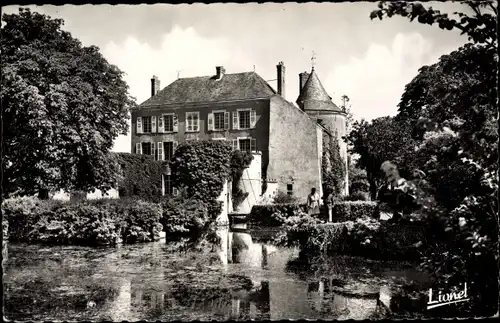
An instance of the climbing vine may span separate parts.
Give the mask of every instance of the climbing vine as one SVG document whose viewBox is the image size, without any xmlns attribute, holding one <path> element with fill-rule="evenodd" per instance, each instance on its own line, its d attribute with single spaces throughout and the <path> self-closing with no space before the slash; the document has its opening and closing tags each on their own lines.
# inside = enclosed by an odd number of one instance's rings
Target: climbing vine
<svg viewBox="0 0 500 323">
<path fill-rule="evenodd" d="M 325 134 L 323 140 L 322 172 L 323 182 L 323 188 L 324 196 L 328 196 L 331 192 L 335 196 L 339 196 L 341 193 L 344 186 L 346 168 L 345 170 L 345 163 L 340 154 L 340 146 L 338 140 L 338 134 L 336 130 L 333 136 Z"/>
</svg>

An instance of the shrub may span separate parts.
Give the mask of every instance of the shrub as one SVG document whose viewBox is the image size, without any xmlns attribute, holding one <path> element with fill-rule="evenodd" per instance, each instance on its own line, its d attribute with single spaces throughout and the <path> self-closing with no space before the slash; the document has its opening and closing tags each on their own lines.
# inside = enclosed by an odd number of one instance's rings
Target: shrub
<svg viewBox="0 0 500 323">
<path fill-rule="evenodd" d="M 343 201 L 370 201 L 368 193 L 364 192 L 355 192 L 342 198 Z"/>
<path fill-rule="evenodd" d="M 31 198 L 19 198 L 6 200 L 2 205 L 2 212 L 6 217 L 9 224 L 9 240 L 14 241 L 37 243 L 91 245 L 110 245 L 115 244 L 121 240 L 126 243 L 145 242 L 152 241 L 161 229 L 160 220 L 161 210 L 158 205 L 143 201 L 122 199 L 96 200 L 77 202 L 68 202 L 49 200 L 42 200 Z"/>
<path fill-rule="evenodd" d="M 162 192 L 162 188 L 161 177 L 165 172 L 167 168 L 167 162 L 159 161 L 154 160 L 153 156 L 147 155 L 123 153 L 115 153 L 115 158 L 121 169 L 118 179 L 118 189 L 120 197 L 138 197 L 144 200 L 157 202 L 161 198 Z"/>
<path fill-rule="evenodd" d="M 273 203 L 278 204 L 288 204 L 297 203 L 299 199 L 296 197 L 292 195 L 288 195 L 288 194 L 281 191 L 278 191 L 275 196 L 273 200 Z"/>
<path fill-rule="evenodd" d="M 332 213 L 334 222 L 339 222 L 351 220 L 355 220 L 362 217 L 366 216 L 374 218 L 379 218 L 380 216 L 379 210 L 376 202 L 366 201 L 344 201 L 342 202 L 338 202 L 333 205 Z"/>
<path fill-rule="evenodd" d="M 284 224 L 286 219 L 291 217 L 300 215 L 305 214 L 306 206 L 305 204 L 272 204 L 270 205 L 254 205 L 251 212 L 247 218 L 249 222 L 255 225 L 270 226 L 280 226 Z"/>
</svg>

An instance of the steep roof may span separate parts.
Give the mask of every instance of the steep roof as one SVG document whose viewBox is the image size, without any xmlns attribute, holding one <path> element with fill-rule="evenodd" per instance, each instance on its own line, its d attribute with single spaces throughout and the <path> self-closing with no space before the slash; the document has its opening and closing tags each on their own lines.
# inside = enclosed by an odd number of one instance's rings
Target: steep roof
<svg viewBox="0 0 500 323">
<path fill-rule="evenodd" d="M 341 112 L 342 110 L 338 107 L 331 101 L 331 97 L 327 93 L 313 68 L 306 82 L 300 92 L 300 94 L 296 102 L 300 105 L 304 107 L 304 110 L 325 111 L 330 111 Z"/>
<path fill-rule="evenodd" d="M 240 100 L 246 100 L 264 98 L 269 98 L 276 93 L 267 82 L 254 72 L 243 72 L 245 73 L 225 74 L 218 81 L 215 76 L 208 76 L 185 78 L 178 79 L 160 91 L 155 96 L 151 97 L 141 104 L 140 107 L 174 104 L 214 102 Z"/>
</svg>

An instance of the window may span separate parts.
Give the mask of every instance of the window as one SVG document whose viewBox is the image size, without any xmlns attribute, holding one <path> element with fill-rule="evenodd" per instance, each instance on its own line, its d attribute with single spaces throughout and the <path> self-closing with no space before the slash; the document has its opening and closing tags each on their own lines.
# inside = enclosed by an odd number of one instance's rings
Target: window
<svg viewBox="0 0 500 323">
<path fill-rule="evenodd" d="M 293 184 L 287 184 L 287 194 L 289 195 L 293 195 Z"/>
<path fill-rule="evenodd" d="M 148 133 L 152 132 L 152 125 L 151 116 L 147 116 L 149 117 L 142 117 L 142 128 L 144 133 Z"/>
<path fill-rule="evenodd" d="M 170 161 L 172 159 L 174 152 L 174 142 L 165 142 L 163 143 L 164 151 L 164 160 Z"/>
<path fill-rule="evenodd" d="M 173 114 L 169 114 L 167 115 L 163 115 L 163 119 L 164 131 L 167 132 L 173 132 L 174 130 L 174 116 Z"/>
<path fill-rule="evenodd" d="M 153 144 L 144 142 L 143 144 L 142 142 L 142 154 L 147 155 L 151 155 L 152 153 L 152 145 Z"/>
<path fill-rule="evenodd" d="M 239 125 L 239 129 L 248 129 L 251 127 L 250 118 L 250 111 L 248 110 L 246 111 L 238 111 Z"/>
<path fill-rule="evenodd" d="M 251 140 L 250 138 L 247 138 L 243 139 L 238 139 L 238 146 L 239 150 L 243 151 L 247 151 L 250 152 L 251 150 Z"/>
<path fill-rule="evenodd" d="M 186 115 L 186 131 L 189 132 L 195 132 L 199 131 L 199 112 L 187 112 Z"/>
<path fill-rule="evenodd" d="M 165 194 L 168 195 L 173 195 L 173 189 L 171 175 L 165 175 L 164 178 L 164 182 Z"/>
<path fill-rule="evenodd" d="M 214 130 L 224 130 L 225 128 L 225 113 L 223 112 L 216 112 L 212 115 L 214 115 Z"/>
</svg>

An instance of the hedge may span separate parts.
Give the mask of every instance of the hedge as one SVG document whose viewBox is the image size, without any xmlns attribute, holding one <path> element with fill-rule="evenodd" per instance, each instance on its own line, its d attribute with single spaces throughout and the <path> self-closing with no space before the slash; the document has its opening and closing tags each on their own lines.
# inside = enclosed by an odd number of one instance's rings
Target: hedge
<svg viewBox="0 0 500 323">
<path fill-rule="evenodd" d="M 118 189 L 120 197 L 137 197 L 144 200 L 158 202 L 162 195 L 162 190 L 161 175 L 165 173 L 169 162 L 154 160 L 154 156 L 137 154 L 121 153 L 115 153 L 116 162 L 121 166 L 121 171 L 118 177 Z"/>
<path fill-rule="evenodd" d="M 291 204 L 280 204 L 258 205 L 254 205 L 250 213 L 247 218 L 249 223 L 256 225 L 265 226 L 280 226 L 284 224 L 286 218 L 294 217 L 306 212 L 306 204 L 289 203 Z"/>
<path fill-rule="evenodd" d="M 35 243 L 89 245 L 114 245 L 121 241 L 125 243 L 148 242 L 152 241 L 158 236 L 162 228 L 160 223 L 161 209 L 159 205 L 134 199 L 98 200 L 93 200 L 77 202 L 68 202 L 49 200 L 41 200 L 30 197 L 5 200 L 2 205 L 2 212 L 9 224 L 8 240 L 13 241 Z"/>
<path fill-rule="evenodd" d="M 340 202 L 336 202 L 333 206 L 332 211 L 333 222 L 354 221 L 365 216 L 378 219 L 380 217 L 380 213 L 377 202 L 371 201 L 344 201 Z"/>
</svg>

